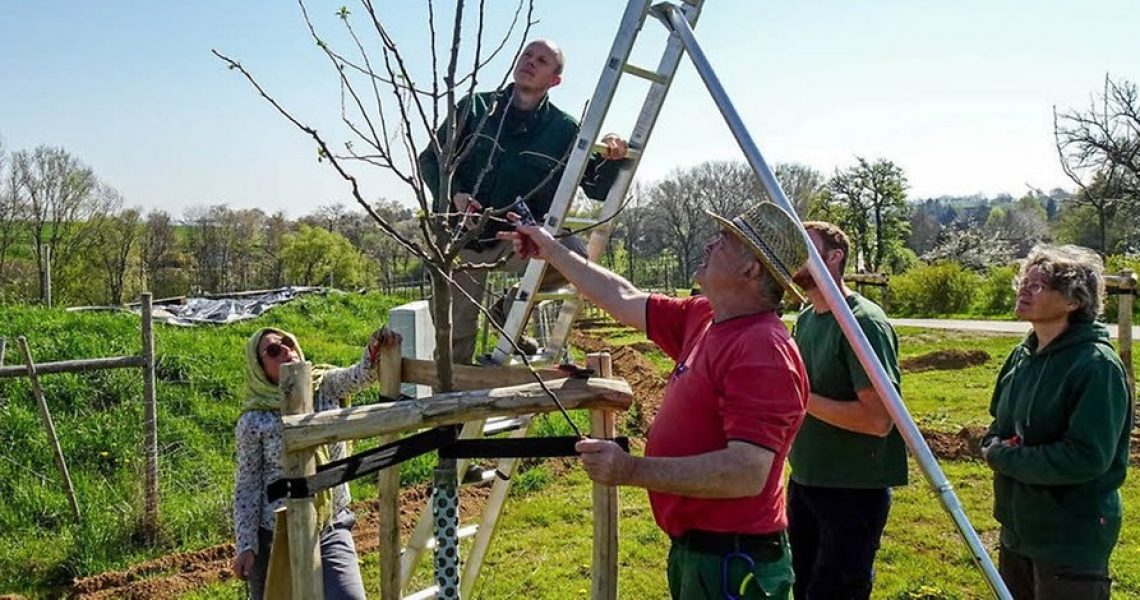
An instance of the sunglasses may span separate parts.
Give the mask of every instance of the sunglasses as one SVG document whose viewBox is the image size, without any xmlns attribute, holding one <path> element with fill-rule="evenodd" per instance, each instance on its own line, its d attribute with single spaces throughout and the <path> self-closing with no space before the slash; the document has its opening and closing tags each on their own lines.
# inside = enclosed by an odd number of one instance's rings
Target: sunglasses
<svg viewBox="0 0 1140 600">
<path fill-rule="evenodd" d="M 287 353 L 287 349 L 296 349 L 295 343 L 289 337 L 284 337 L 279 341 L 273 342 L 266 346 L 263 352 L 266 356 L 272 359 L 276 359 Z"/>
</svg>

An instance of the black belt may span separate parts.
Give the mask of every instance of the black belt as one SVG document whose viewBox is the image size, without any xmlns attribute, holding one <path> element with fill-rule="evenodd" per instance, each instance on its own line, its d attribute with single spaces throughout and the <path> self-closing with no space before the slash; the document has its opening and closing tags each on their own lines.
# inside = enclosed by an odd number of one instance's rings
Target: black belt
<svg viewBox="0 0 1140 600">
<path fill-rule="evenodd" d="M 700 530 L 690 530 L 673 539 L 674 543 L 696 552 L 720 556 L 735 552 L 744 553 L 764 563 L 778 560 L 783 556 L 786 537 L 784 530 L 765 534 L 741 534 L 712 532 Z"/>
</svg>

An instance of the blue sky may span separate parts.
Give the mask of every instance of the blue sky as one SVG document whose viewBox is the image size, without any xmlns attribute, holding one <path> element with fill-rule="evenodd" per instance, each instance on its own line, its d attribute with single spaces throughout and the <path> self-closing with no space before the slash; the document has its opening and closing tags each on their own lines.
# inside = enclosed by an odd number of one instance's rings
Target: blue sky
<svg viewBox="0 0 1140 600">
<path fill-rule="evenodd" d="M 769 163 L 800 161 L 827 173 L 852 164 L 855 156 L 891 159 L 905 168 L 912 198 L 949 194 L 1024 194 L 1026 182 L 1041 188 L 1069 187 L 1058 165 L 1052 139 L 1052 107 L 1086 106 L 1106 74 L 1140 82 L 1140 22 L 1134 0 L 960 0 L 956 2 L 803 0 L 795 2 L 707 0 L 696 34 Z M 346 185 L 316 158 L 315 146 L 264 103 L 243 80 L 209 53 L 213 47 L 242 61 L 281 102 L 336 140 L 345 139 L 338 123 L 339 92 L 332 70 L 309 38 L 297 4 L 285 1 L 44 1 L 6 3 L 0 11 L 0 137 L 9 151 L 45 144 L 65 147 L 123 193 L 127 204 L 181 213 L 188 207 L 222 203 L 300 215 L 324 204 L 349 201 Z M 638 177 L 647 182 L 706 159 L 738 159 L 742 157 L 690 63 L 685 58 L 643 160 Z M 622 0 L 536 1 L 534 36 L 556 39 L 569 57 L 565 83 L 552 92 L 555 103 L 577 116 L 590 96 L 625 4 Z M 423 3 L 412 0 L 376 0 L 388 27 L 405 45 L 416 72 L 428 70 Z M 623 134 L 631 128 L 645 88 L 633 84 L 620 91 L 606 127 Z M 406 189 L 381 174 L 365 175 L 365 196 L 409 199 Z M 663 36 L 660 25 L 648 22 L 637 57 L 647 66 Z M 328 32 L 337 31 L 331 16 L 341 4 L 313 0 L 307 5 Z M 491 0 L 493 27 L 503 27 L 513 1 Z M 485 79 L 489 86 L 510 65 L 500 60 Z"/>
</svg>

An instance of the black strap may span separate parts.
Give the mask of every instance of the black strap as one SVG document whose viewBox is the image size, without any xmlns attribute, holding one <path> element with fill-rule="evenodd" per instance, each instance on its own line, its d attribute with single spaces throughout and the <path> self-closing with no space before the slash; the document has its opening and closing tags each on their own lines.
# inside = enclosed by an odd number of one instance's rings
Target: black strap
<svg viewBox="0 0 1140 600">
<path fill-rule="evenodd" d="M 318 492 L 406 461 L 453 443 L 458 435 L 455 426 L 446 426 L 425 431 L 346 458 L 319 466 L 316 474 L 305 478 L 281 478 L 267 485 L 267 500 L 271 502 L 287 496 L 294 499 L 310 497 Z"/>
<path fill-rule="evenodd" d="M 458 459 L 525 458 L 542 458 L 578 456 L 574 445 L 581 439 L 575 436 L 460 440 L 439 450 L 439 458 Z M 611 439 L 628 453 L 629 449 L 628 438 L 623 436 Z"/>
<path fill-rule="evenodd" d="M 281 478 L 267 485 L 266 492 L 269 503 L 284 497 L 295 499 L 311 497 L 319 492 L 398 464 L 438 449 L 440 458 L 455 459 L 526 458 L 541 458 L 578 456 L 575 445 L 581 438 L 573 436 L 522 438 L 457 440 L 458 430 L 457 426 L 446 426 L 419 433 L 353 456 L 319 466 L 315 475 L 301 478 Z M 628 437 L 621 436 L 611 439 L 625 451 L 629 451 Z"/>
</svg>

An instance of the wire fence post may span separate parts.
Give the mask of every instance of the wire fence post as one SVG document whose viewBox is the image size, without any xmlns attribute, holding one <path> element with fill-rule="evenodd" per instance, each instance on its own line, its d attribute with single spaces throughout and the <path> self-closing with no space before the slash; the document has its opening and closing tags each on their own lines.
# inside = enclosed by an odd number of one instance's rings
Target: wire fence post
<svg viewBox="0 0 1140 600">
<path fill-rule="evenodd" d="M 144 528 L 148 540 L 152 543 L 156 540 L 159 529 L 159 481 L 158 458 L 158 439 L 154 340 L 153 339 L 152 294 L 145 291 L 141 297 L 141 333 L 143 368 L 143 389 L 145 409 L 144 425 L 145 429 L 145 457 L 146 461 L 144 513 Z"/>
<path fill-rule="evenodd" d="M 1121 272 L 1122 280 L 1122 289 L 1118 296 L 1118 338 L 1119 354 L 1125 368 L 1130 387 L 1135 397 L 1135 375 L 1132 360 L 1132 311 L 1133 297 L 1136 291 L 1135 275 L 1131 270 L 1126 269 Z"/>
</svg>

